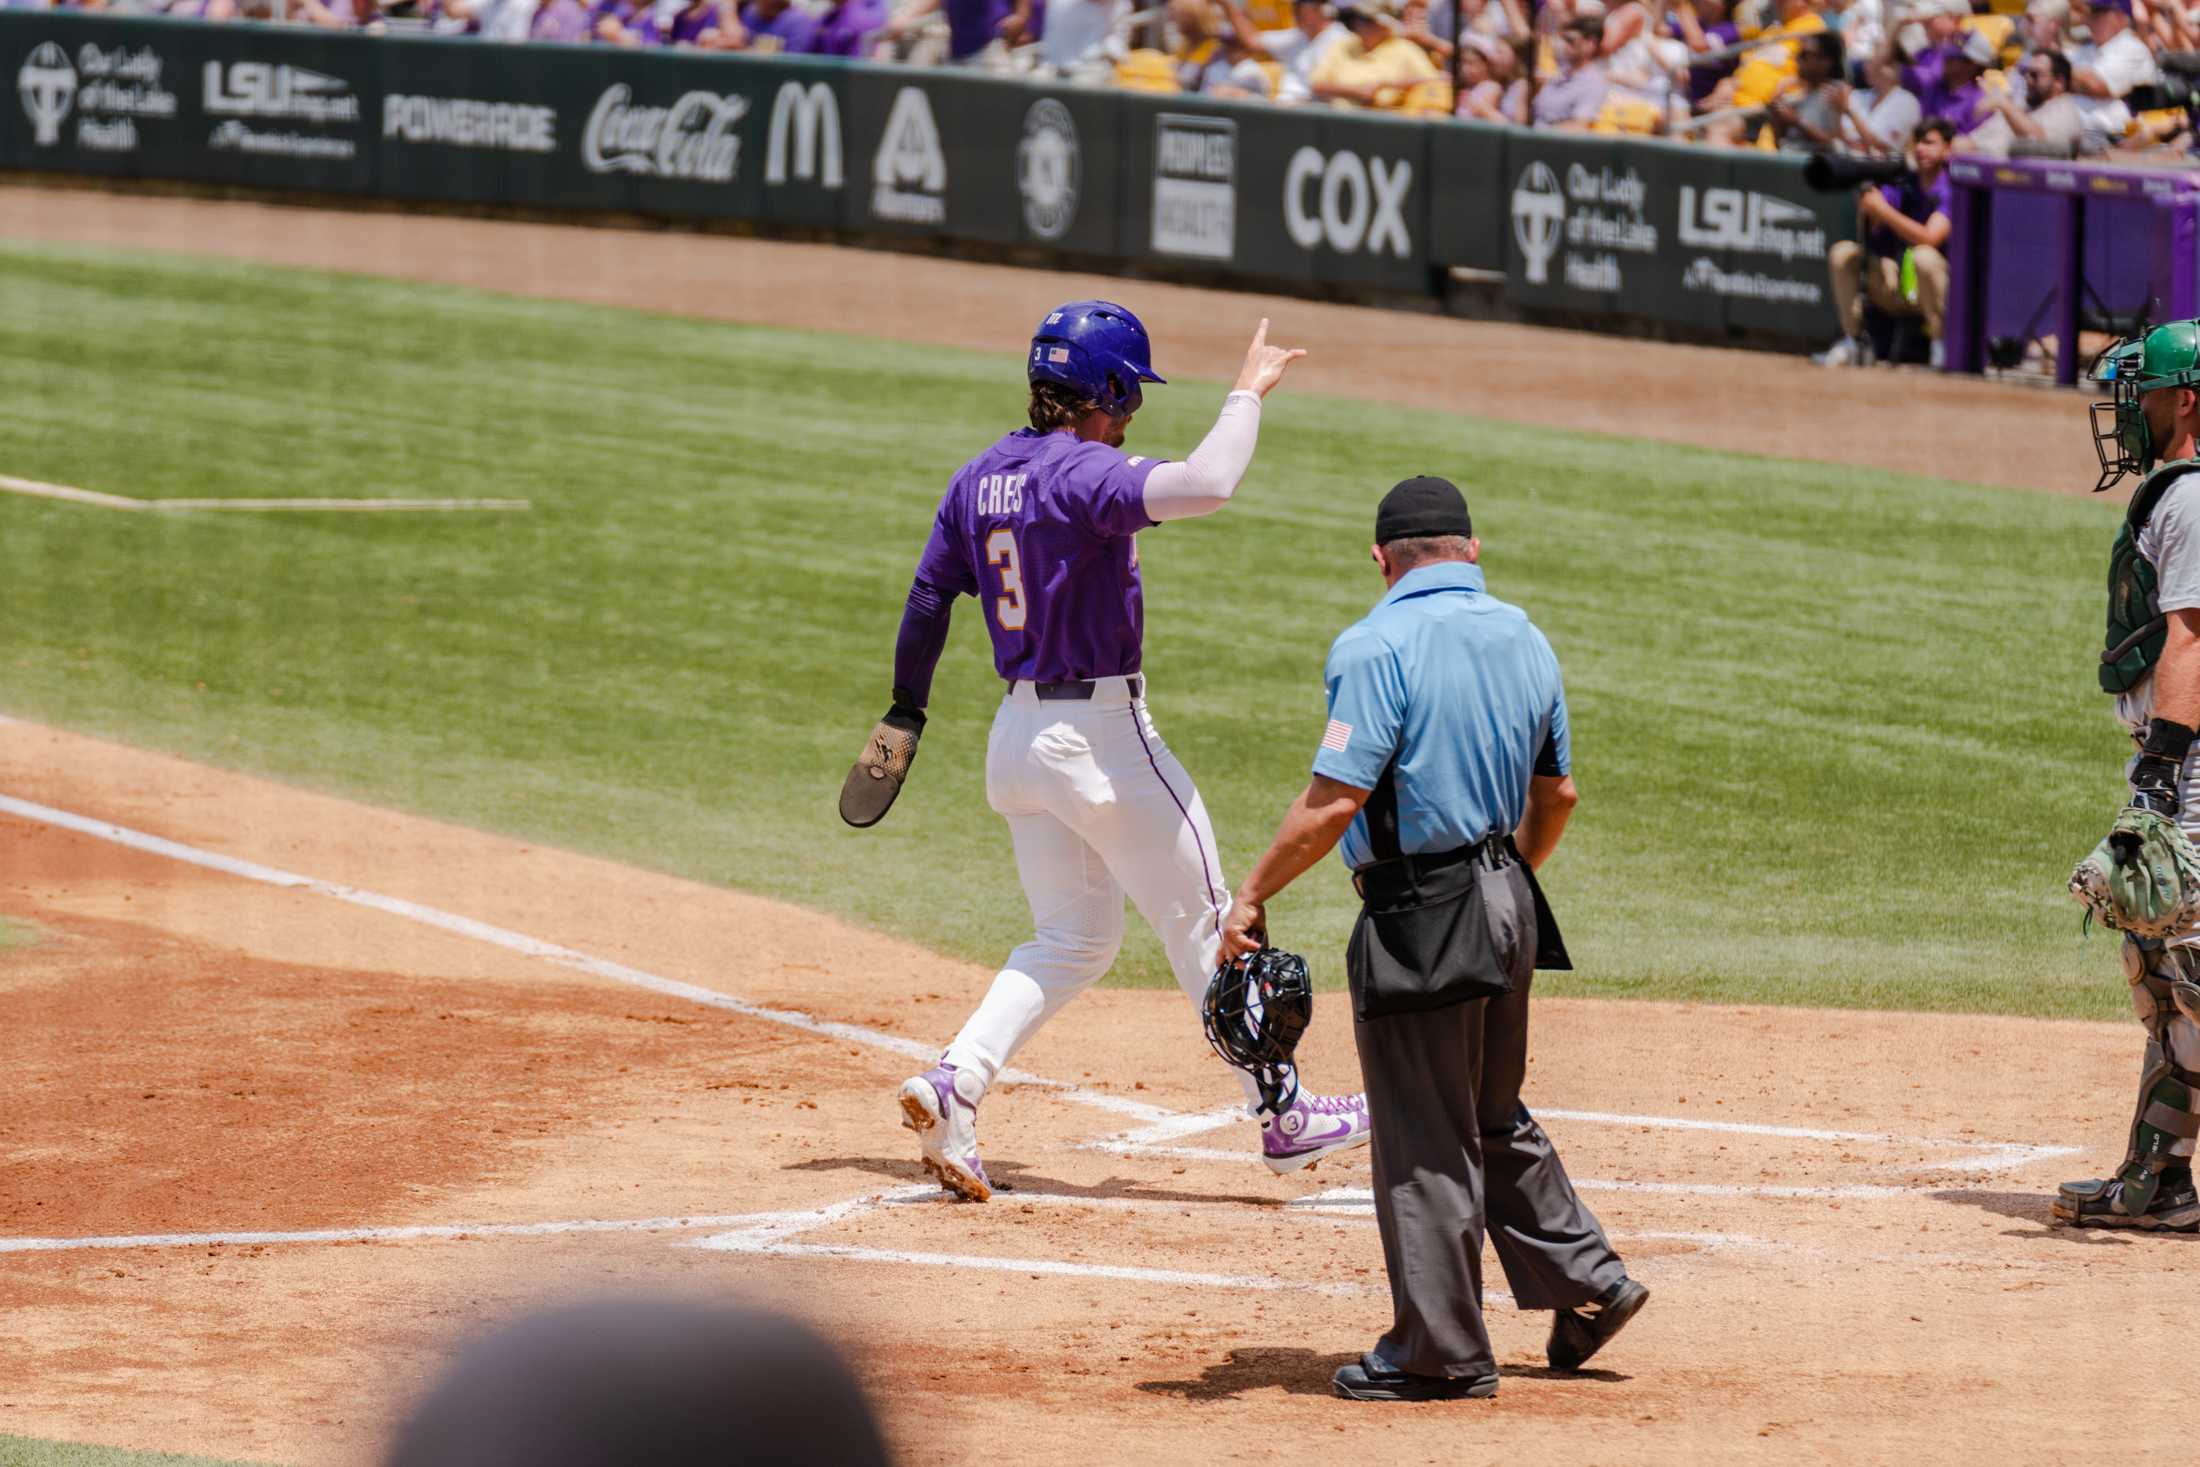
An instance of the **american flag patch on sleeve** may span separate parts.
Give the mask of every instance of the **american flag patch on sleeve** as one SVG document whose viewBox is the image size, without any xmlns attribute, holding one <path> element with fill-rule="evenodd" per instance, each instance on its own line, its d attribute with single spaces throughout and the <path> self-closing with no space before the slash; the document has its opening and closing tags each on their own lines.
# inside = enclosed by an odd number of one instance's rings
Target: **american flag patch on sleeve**
<svg viewBox="0 0 2200 1467">
<path fill-rule="evenodd" d="M 1327 725 L 1319 747 L 1325 750 L 1341 752 L 1346 751 L 1354 726 L 1332 718 Z"/>
</svg>

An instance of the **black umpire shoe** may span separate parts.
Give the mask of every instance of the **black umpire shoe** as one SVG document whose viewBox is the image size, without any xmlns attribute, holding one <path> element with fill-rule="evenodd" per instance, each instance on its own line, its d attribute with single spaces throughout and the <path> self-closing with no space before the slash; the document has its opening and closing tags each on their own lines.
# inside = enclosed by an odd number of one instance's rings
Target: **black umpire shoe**
<svg viewBox="0 0 2200 1467">
<path fill-rule="evenodd" d="M 1576 1308 L 1556 1311 L 1546 1353 L 1551 1369 L 1566 1372 L 1576 1371 L 1623 1329 L 1646 1302 L 1649 1292 L 1645 1286 L 1624 1277 L 1593 1300 Z"/>
<path fill-rule="evenodd" d="M 1348 1399 L 1378 1401 L 1434 1401 L 1487 1398 L 1496 1395 L 1499 1379 L 1495 1374 L 1476 1377 L 1435 1377 L 1395 1370 L 1370 1351 L 1359 1362 L 1342 1366 L 1332 1378 L 1337 1394 Z"/>
</svg>

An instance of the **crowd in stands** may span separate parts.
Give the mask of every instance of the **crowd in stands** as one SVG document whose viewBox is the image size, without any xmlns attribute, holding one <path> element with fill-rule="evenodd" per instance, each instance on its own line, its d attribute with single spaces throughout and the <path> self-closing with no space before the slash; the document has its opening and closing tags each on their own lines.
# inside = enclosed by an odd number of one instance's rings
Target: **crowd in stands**
<svg viewBox="0 0 2200 1467">
<path fill-rule="evenodd" d="M 1129 88 L 1458 117 L 1597 132 L 1666 135 L 1716 145 L 1888 155 L 1903 153 L 1930 117 L 1952 123 L 1956 151 L 2085 153 L 2186 146 L 2187 120 L 2182 108 L 2147 109 L 2162 52 L 2200 48 L 2200 11 L 2154 0 L 1671 0 L 1528 0 L 652 0 L 0 0 L 0 7 L 59 5 L 345 28 L 417 29 L 498 39 L 838 56 L 969 67 Z"/>
</svg>

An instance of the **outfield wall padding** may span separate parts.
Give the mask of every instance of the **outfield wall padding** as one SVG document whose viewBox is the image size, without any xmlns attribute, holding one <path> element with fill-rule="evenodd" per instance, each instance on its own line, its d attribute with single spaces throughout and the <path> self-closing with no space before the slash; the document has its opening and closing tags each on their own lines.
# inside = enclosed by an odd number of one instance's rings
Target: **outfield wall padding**
<svg viewBox="0 0 2200 1467">
<path fill-rule="evenodd" d="M 1442 295 L 1455 266 L 1502 278 L 1505 298 L 1528 311 L 1654 321 L 1703 333 L 1812 340 L 1834 331 L 1824 260 L 1827 243 L 1854 233 L 1852 201 L 1806 188 L 1797 158 L 1645 141 L 1039 84 L 967 73 L 805 59 L 341 34 L 295 28 L 0 9 L 0 74 L 14 81 L 14 105 L 0 104 L 0 168 L 554 210 L 611 211 L 1049 251 L 1066 258 L 1199 270 L 1246 283 Z"/>
</svg>

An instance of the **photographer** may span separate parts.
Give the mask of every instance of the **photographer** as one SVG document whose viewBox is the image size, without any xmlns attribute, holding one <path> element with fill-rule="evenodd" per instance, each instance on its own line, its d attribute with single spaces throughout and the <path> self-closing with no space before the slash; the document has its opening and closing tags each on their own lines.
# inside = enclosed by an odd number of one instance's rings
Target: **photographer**
<svg viewBox="0 0 2200 1467">
<path fill-rule="evenodd" d="M 1859 198 L 1859 229 L 1864 242 L 1837 241 L 1828 252 L 1829 273 L 1844 336 L 1813 360 L 1825 366 L 1866 365 L 1871 358 L 1863 321 L 1864 299 L 1885 314 L 1922 317 L 1933 367 L 1940 367 L 1948 266 L 1942 251 L 1951 228 L 1951 189 L 1945 169 L 1956 128 L 1944 118 L 1933 117 L 1922 124 L 1912 151 L 1913 176 L 1896 182 L 1866 189 Z M 1906 274 L 1914 285 L 1914 297 L 1904 289 Z"/>
</svg>

